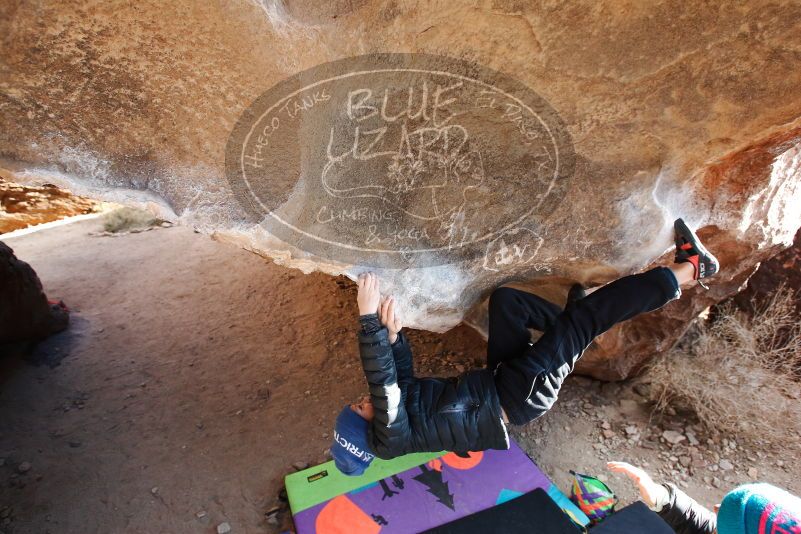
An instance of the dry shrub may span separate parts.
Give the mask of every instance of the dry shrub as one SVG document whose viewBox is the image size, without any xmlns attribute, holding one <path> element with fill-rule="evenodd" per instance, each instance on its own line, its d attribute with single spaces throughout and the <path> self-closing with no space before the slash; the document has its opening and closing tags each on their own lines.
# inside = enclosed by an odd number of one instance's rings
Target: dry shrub
<svg viewBox="0 0 801 534">
<path fill-rule="evenodd" d="M 755 307 L 752 314 L 746 314 L 729 303 L 716 308 L 713 318 L 705 321 L 700 319 L 676 347 L 653 363 L 647 372 L 651 385 L 651 396 L 659 413 L 669 408 L 693 411 L 708 429 L 737 436 L 746 440 L 798 447 L 801 442 L 801 327 L 793 305 L 795 294 L 781 286 L 769 301 Z"/>
<path fill-rule="evenodd" d="M 149 212 L 144 210 L 127 207 L 123 207 L 106 214 L 103 219 L 105 231 L 115 233 L 121 232 L 140 231 L 150 227 L 160 225 L 163 221 L 155 217 Z"/>
</svg>

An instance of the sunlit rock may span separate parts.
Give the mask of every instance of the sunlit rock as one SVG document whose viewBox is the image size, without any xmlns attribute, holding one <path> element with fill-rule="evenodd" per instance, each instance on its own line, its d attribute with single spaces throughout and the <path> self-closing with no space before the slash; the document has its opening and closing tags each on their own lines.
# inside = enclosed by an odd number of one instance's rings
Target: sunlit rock
<svg viewBox="0 0 801 534">
<path fill-rule="evenodd" d="M 501 0 L 483 3 L 239 1 L 212 3 L 177 1 L 156 4 L 6 3 L 0 21 L 4 37 L 0 153 L 17 181 L 54 183 L 96 198 L 146 206 L 164 216 L 303 270 L 355 275 L 368 267 L 380 273 L 386 291 L 396 294 L 408 325 L 442 332 L 466 318 L 480 330 L 484 321 L 480 304 L 497 285 L 516 281 L 560 301 L 572 281 L 598 284 L 670 258 L 672 220 L 680 216 L 696 228 L 722 260 L 723 271 L 708 291 L 688 288 L 682 301 L 607 333 L 581 360 L 583 372 L 616 379 L 636 371 L 650 356 L 669 347 L 701 309 L 737 291 L 759 262 L 790 243 L 800 223 L 801 7 L 791 1 L 723 9 L 713 4 L 576 5 L 555 7 Z"/>
</svg>

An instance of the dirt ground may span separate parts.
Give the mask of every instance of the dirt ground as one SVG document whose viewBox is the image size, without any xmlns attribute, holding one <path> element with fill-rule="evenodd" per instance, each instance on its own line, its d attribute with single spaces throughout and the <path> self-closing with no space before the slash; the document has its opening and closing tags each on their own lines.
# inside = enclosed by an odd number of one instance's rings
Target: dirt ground
<svg viewBox="0 0 801 534">
<path fill-rule="evenodd" d="M 92 236 L 103 228 L 98 218 L 9 239 L 5 242 L 37 271 L 50 298 L 62 298 L 72 311 L 71 328 L 39 345 L 33 358 L 37 365 L 14 358 L 0 359 L 0 533 L 213 533 L 218 523 L 229 522 L 233 533 L 276 532 L 289 523 L 285 508 L 278 514 L 279 525 L 270 524 L 264 513 L 278 505 L 283 476 L 293 470 L 293 463 L 325 462 L 333 418 L 345 403 L 366 391 L 355 342 L 357 314 L 353 284 L 321 274 L 304 275 L 180 226 L 118 236 Z M 569 491 L 569 469 L 604 477 L 625 503 L 636 497 L 633 487 L 618 477 L 603 475 L 606 460 L 625 460 L 643 466 L 659 480 L 677 480 L 704 504 L 714 505 L 729 488 L 752 479 L 766 480 L 801 494 L 801 462 L 788 453 L 752 450 L 727 440 L 707 440 L 702 431 L 680 415 L 665 421 L 649 420 L 648 406 L 635 383 L 606 384 L 583 378 L 570 378 L 555 408 L 541 419 L 511 433 L 563 490 Z M 410 331 L 419 374 L 451 375 L 483 361 L 486 344 L 473 330 L 461 326 L 443 335 Z M 675 446 L 665 440 L 679 434 L 683 437 Z"/>
</svg>

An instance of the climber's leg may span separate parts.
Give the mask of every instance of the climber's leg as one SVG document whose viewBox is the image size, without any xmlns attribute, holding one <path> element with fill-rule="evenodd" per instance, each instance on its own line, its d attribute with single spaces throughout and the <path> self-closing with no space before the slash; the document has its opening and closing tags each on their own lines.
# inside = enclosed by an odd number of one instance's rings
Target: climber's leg
<svg viewBox="0 0 801 534">
<path fill-rule="evenodd" d="M 677 278 L 669 268 L 659 267 L 644 273 L 621 278 L 598 289 L 587 296 L 568 305 L 566 309 L 556 317 L 552 325 L 534 345 L 525 350 L 523 356 L 504 361 L 495 372 L 495 383 L 503 407 L 513 424 L 522 424 L 545 413 L 555 401 L 562 381 L 573 369 L 576 362 L 593 339 L 616 324 L 640 314 L 658 309 L 681 294 Z"/>
<path fill-rule="evenodd" d="M 522 424 L 545 413 L 555 401 L 562 383 L 593 339 L 616 324 L 644 313 L 658 309 L 681 295 L 680 285 L 717 274 L 719 268 L 718 260 L 703 246 L 695 233 L 679 218 L 674 222 L 676 250 L 675 264 L 670 267 L 658 267 L 643 273 L 624 277 L 595 290 L 584 297 L 568 303 L 566 309 L 553 320 L 553 324 L 534 345 L 524 352 L 524 356 L 503 361 L 495 371 L 495 383 L 502 406 L 512 423 Z"/>
<path fill-rule="evenodd" d="M 530 334 L 527 328 L 532 328 L 544 332 L 552 326 L 556 317 L 562 312 L 562 308 L 532 293 L 508 287 L 502 287 L 495 290 L 491 295 L 489 301 L 489 313 L 487 359 L 488 369 L 494 370 L 500 362 L 522 355 L 525 349 L 530 346 Z"/>
</svg>

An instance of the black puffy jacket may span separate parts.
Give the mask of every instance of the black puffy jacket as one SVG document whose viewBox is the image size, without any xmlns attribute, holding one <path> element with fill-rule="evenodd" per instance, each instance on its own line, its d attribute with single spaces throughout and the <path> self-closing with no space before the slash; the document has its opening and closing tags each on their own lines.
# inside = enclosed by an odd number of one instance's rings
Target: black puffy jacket
<svg viewBox="0 0 801 534">
<path fill-rule="evenodd" d="M 359 317 L 362 327 L 358 335 L 361 360 L 368 383 L 375 414 L 369 432 L 369 442 L 378 458 L 388 459 L 410 453 L 447 451 L 462 452 L 509 448 L 509 441 L 491 371 L 486 370 L 469 371 L 456 378 L 414 378 L 411 348 L 404 333 L 400 332 L 395 343 L 390 345 L 387 329 L 380 324 L 376 313 Z"/>
<path fill-rule="evenodd" d="M 662 509 L 659 514 L 677 534 L 714 534 L 716 530 L 716 515 L 701 505 L 673 484 L 663 484 L 668 490 L 668 502 Z"/>
</svg>

